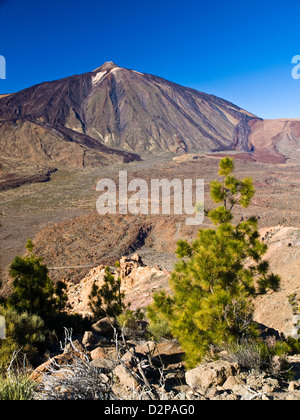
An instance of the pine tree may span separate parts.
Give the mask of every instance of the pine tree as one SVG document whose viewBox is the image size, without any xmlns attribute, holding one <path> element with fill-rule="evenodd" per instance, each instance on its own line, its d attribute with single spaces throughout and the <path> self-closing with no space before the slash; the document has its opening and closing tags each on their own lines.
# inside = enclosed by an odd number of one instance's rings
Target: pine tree
<svg viewBox="0 0 300 420">
<path fill-rule="evenodd" d="M 110 267 L 106 267 L 105 272 L 104 280 L 104 284 L 100 287 L 94 281 L 92 288 L 89 298 L 89 305 L 92 311 L 95 318 L 99 319 L 106 316 L 112 317 L 116 317 L 120 315 L 125 308 L 124 300 L 125 294 L 121 290 L 121 281 L 120 277 L 116 278 L 112 273 Z"/>
<path fill-rule="evenodd" d="M 149 318 L 156 320 L 158 316 L 167 322 L 172 333 L 179 341 L 185 353 L 190 367 L 197 365 L 212 347 L 217 348 L 231 342 L 255 335 L 255 330 L 252 318 L 253 313 L 252 300 L 256 295 L 266 293 L 267 289 L 278 290 L 281 278 L 269 272 L 269 263 L 262 259 L 268 247 L 260 241 L 257 218 L 252 217 L 235 225 L 231 224 L 233 217 L 232 209 L 236 206 L 248 207 L 255 193 L 252 180 L 248 178 L 241 181 L 232 175 L 234 168 L 234 159 L 225 158 L 221 160 L 219 174 L 223 181 L 216 180 L 211 183 L 211 197 L 215 203 L 222 203 L 219 207 L 207 212 L 209 218 L 216 225 L 216 229 L 200 229 L 197 238 L 191 244 L 186 241 L 179 241 L 177 252 L 179 260 L 171 277 L 170 285 L 173 294 L 169 296 L 163 292 L 154 295 L 154 300 L 148 311 Z"/>
<path fill-rule="evenodd" d="M 66 290 L 66 286 L 62 281 L 54 284 L 48 275 L 48 267 L 42 263 L 42 258 L 37 257 L 33 252 L 34 248 L 33 242 L 29 239 L 26 245 L 29 255 L 23 257 L 17 256 L 12 263 L 10 267 L 10 275 L 13 279 L 13 291 L 8 301 L 8 306 L 16 309 L 19 313 L 26 312 L 40 316 L 44 320 L 59 312 L 65 307 L 67 299 Z"/>
</svg>

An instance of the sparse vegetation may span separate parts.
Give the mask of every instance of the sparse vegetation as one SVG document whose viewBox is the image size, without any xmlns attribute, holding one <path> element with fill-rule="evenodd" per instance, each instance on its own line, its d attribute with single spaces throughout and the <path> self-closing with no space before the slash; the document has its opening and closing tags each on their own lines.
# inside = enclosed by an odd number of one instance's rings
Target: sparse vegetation
<svg viewBox="0 0 300 420">
<path fill-rule="evenodd" d="M 148 327 L 148 331 L 150 335 L 153 339 L 157 341 L 161 341 L 162 339 L 171 338 L 172 336 L 170 327 L 168 322 L 165 320 L 161 318 L 155 316 L 154 312 L 151 313 L 151 309 L 149 307 L 148 311 L 148 315 L 151 320 L 151 321 Z"/>
<path fill-rule="evenodd" d="M 57 341 L 59 336 L 63 333 L 64 327 L 73 328 L 76 332 L 81 331 L 90 325 L 90 320 L 83 318 L 79 315 L 65 313 L 67 298 L 66 287 L 63 282 L 54 283 L 48 275 L 48 268 L 42 263 L 42 259 L 35 256 L 33 242 L 29 239 L 26 245 L 28 253 L 25 257 L 16 257 L 11 265 L 10 272 L 13 279 L 12 292 L 8 299 L 4 299 L 0 307 L 0 314 L 5 320 L 5 339 L 0 340 L 0 373 L 4 373 L 13 356 L 16 362 L 22 361 L 26 357 L 29 362 L 41 354 L 53 341 Z"/>
<path fill-rule="evenodd" d="M 127 308 L 123 313 L 117 316 L 117 322 L 119 329 L 123 331 L 125 337 L 129 339 L 143 339 L 147 338 L 147 328 L 148 324 L 146 320 L 146 316 L 144 310 L 140 309 L 134 311 Z"/>
<path fill-rule="evenodd" d="M 283 378 L 288 377 L 291 373 L 288 368 L 286 358 L 289 350 L 287 344 L 283 342 L 278 342 L 272 347 L 267 345 L 262 341 L 249 341 L 233 343 L 228 347 L 222 357 L 224 359 L 233 363 L 237 363 L 241 368 L 247 371 L 255 370 L 267 372 L 274 377 Z M 274 356 L 277 356 L 276 363 L 274 360 Z"/>
<path fill-rule="evenodd" d="M 29 379 L 27 375 L 23 374 L 12 374 L 14 375 L 9 375 L 5 377 L 0 377 L 0 400 L 4 401 L 10 401 L 14 400 L 23 401 L 34 400 L 36 391 L 37 390 L 37 386 L 34 382 Z"/>
</svg>

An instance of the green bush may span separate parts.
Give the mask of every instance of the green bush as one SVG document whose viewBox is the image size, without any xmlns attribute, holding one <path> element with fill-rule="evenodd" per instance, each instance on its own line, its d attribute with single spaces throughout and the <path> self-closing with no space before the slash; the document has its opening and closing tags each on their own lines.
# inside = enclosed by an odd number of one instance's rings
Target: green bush
<svg viewBox="0 0 300 420">
<path fill-rule="evenodd" d="M 149 324 L 148 328 L 148 332 L 153 339 L 158 342 L 164 339 L 168 339 L 172 338 L 171 331 L 168 322 L 162 319 L 159 320 L 154 322 L 153 321 Z"/>
<path fill-rule="evenodd" d="M 4 373 L 7 369 L 12 359 L 13 355 L 19 351 L 19 347 L 18 343 L 11 338 L 6 338 L 5 340 L 1 340 L 0 343 L 0 375 Z"/>
<path fill-rule="evenodd" d="M 288 347 L 288 353 L 291 354 L 300 354 L 300 339 L 296 339 L 292 337 L 288 337 L 287 339 L 286 337 L 286 343 Z"/>
<path fill-rule="evenodd" d="M 147 314 L 149 319 L 148 332 L 153 339 L 157 341 L 162 341 L 160 340 L 170 338 L 172 337 L 171 333 L 171 329 L 168 321 L 159 315 L 154 308 L 154 305 L 150 305 L 147 309 Z"/>
<path fill-rule="evenodd" d="M 123 333 L 126 338 L 135 339 L 141 339 L 147 337 L 147 327 L 148 325 L 144 311 L 140 309 L 136 310 L 136 311 L 128 309 L 117 317 L 117 323 L 119 328 Z"/>
</svg>

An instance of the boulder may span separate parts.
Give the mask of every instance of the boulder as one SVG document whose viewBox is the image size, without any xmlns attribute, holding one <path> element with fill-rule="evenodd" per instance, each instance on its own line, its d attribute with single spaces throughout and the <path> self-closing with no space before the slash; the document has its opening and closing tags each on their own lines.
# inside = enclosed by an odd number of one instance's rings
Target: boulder
<svg viewBox="0 0 300 420">
<path fill-rule="evenodd" d="M 238 376 L 229 376 L 229 377 L 225 382 L 222 387 L 225 391 L 230 391 L 237 395 L 245 395 L 246 391 L 247 393 L 247 387 L 246 389 L 245 382 Z"/>
<path fill-rule="evenodd" d="M 238 373 L 239 369 L 238 364 L 232 364 L 226 361 L 219 360 L 214 362 L 201 364 L 200 366 L 192 370 L 187 371 L 185 375 L 186 379 L 186 383 L 194 390 L 198 390 L 210 388 L 214 386 L 223 385 L 229 377 L 234 376 Z"/>
<path fill-rule="evenodd" d="M 85 331 L 82 341 L 82 344 L 89 349 L 91 349 L 100 346 L 104 343 L 106 343 L 109 339 L 101 336 L 92 331 Z"/>
<path fill-rule="evenodd" d="M 108 359 L 104 358 L 100 358 L 98 359 L 92 360 L 90 363 L 91 366 L 99 368 L 108 373 L 112 371 L 115 365 L 114 362 Z"/>
<path fill-rule="evenodd" d="M 115 319 L 106 317 L 93 324 L 91 328 L 93 332 L 102 336 L 107 337 L 113 338 L 114 336 L 114 327 L 116 326 L 116 322 Z"/>
<path fill-rule="evenodd" d="M 48 360 L 44 363 L 36 368 L 31 374 L 30 379 L 34 381 L 41 382 L 43 379 L 44 374 L 49 374 L 49 373 L 53 374 L 57 371 L 58 373 L 60 369 L 66 366 L 74 364 L 76 358 L 80 358 L 84 361 L 87 356 L 84 353 L 84 349 L 79 349 L 83 351 L 83 353 L 75 351 L 71 352 L 65 349 L 65 352 L 57 355 Z"/>
<path fill-rule="evenodd" d="M 65 346 L 63 351 L 65 355 L 66 354 L 69 354 L 73 356 L 76 356 L 80 358 L 83 358 L 86 353 L 86 351 L 84 347 L 80 341 L 76 340 L 71 343 L 69 343 Z"/>
<path fill-rule="evenodd" d="M 138 356 L 142 356 L 153 355 L 156 348 L 156 343 L 152 341 L 148 341 L 148 342 L 136 345 L 134 350 L 135 352 Z"/>
<path fill-rule="evenodd" d="M 165 366 L 174 365 L 174 364 L 183 363 L 184 356 L 185 354 L 182 349 L 180 345 L 176 342 L 172 341 L 163 341 L 165 342 L 158 343 L 155 348 L 153 355 L 157 359 L 162 361 Z"/>
<path fill-rule="evenodd" d="M 100 347 L 98 347 L 96 348 L 90 352 L 90 355 L 92 360 L 103 359 L 107 359 L 108 357 L 108 355 L 106 351 Z"/>
<path fill-rule="evenodd" d="M 127 387 L 131 389 L 137 389 L 139 385 L 137 381 L 135 379 L 122 364 L 119 364 L 113 371 L 114 375 L 115 375 L 118 377 L 120 384 Z"/>
<path fill-rule="evenodd" d="M 95 344 L 96 340 L 96 336 L 94 332 L 90 331 L 86 331 L 84 334 L 82 341 L 82 344 L 87 347 L 91 346 L 91 345 Z"/>
</svg>

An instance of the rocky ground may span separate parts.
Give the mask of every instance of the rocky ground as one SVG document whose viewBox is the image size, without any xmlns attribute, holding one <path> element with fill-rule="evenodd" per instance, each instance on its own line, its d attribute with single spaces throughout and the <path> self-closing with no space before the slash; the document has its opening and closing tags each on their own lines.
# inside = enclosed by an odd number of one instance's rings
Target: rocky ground
<svg viewBox="0 0 300 420">
<path fill-rule="evenodd" d="M 165 341 L 158 343 L 150 341 L 116 340 L 110 319 L 105 318 L 95 324 L 78 340 L 73 341 L 69 338 L 61 352 L 52 357 L 33 371 L 30 378 L 39 384 L 39 392 L 36 398 L 49 399 L 88 399 L 92 390 L 94 400 L 103 397 L 104 390 L 111 399 L 132 400 L 144 399 L 149 400 L 300 400 L 300 356 L 288 357 L 284 363 L 278 356 L 270 362 L 270 371 L 262 371 L 259 366 L 246 369 L 243 365 L 235 361 L 226 360 L 226 353 L 223 359 L 204 362 L 194 369 L 188 370 L 183 359 L 184 354 L 176 341 Z"/>
<path fill-rule="evenodd" d="M 151 303 L 153 293 L 159 290 L 168 290 L 168 281 L 170 277 L 170 273 L 165 269 L 157 266 L 151 267 L 145 265 L 139 255 L 135 254 L 130 257 L 122 257 L 120 260 L 120 268 L 118 269 L 112 267 L 112 271 L 116 277 L 120 276 L 122 283 L 121 289 L 125 294 L 125 304 L 133 310 L 144 308 Z M 68 303 L 72 308 L 72 313 L 78 313 L 84 316 L 92 315 L 89 306 L 89 298 L 94 282 L 99 287 L 103 286 L 105 273 L 105 266 L 101 265 L 92 269 L 86 277 L 76 285 L 69 284 L 68 293 Z"/>
</svg>

